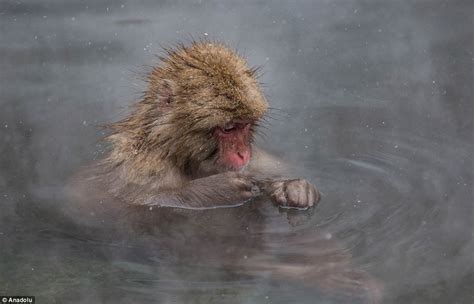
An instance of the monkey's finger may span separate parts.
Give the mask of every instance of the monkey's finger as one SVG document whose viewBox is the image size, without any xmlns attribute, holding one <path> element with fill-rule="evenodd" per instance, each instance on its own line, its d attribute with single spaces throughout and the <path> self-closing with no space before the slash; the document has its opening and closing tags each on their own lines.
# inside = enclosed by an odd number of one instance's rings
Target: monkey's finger
<svg viewBox="0 0 474 304">
<path fill-rule="evenodd" d="M 254 193 L 251 191 L 242 191 L 241 194 L 242 198 L 245 199 L 249 199 L 253 197 L 254 197 Z"/>
<path fill-rule="evenodd" d="M 314 197 L 314 205 L 317 205 L 321 199 L 321 195 L 319 191 L 314 187 L 311 187 L 312 193 L 312 194 Z"/>
<path fill-rule="evenodd" d="M 254 185 L 254 184 L 251 180 L 241 177 L 234 179 L 234 184 L 236 185 L 238 189 L 242 190 L 251 191 Z"/>
<path fill-rule="evenodd" d="M 271 198 L 272 198 L 274 202 L 281 206 L 287 206 L 288 204 L 288 199 L 286 193 L 283 188 L 284 187 L 280 187 L 271 194 Z"/>
<path fill-rule="evenodd" d="M 307 193 L 306 193 L 309 207 L 313 207 L 315 204 L 315 196 L 313 191 L 313 187 L 311 187 L 310 184 L 307 188 Z"/>
<path fill-rule="evenodd" d="M 295 207 L 299 207 L 300 203 L 302 200 L 300 196 L 301 196 L 301 192 L 300 185 L 299 183 L 289 182 L 286 186 L 285 192 L 287 193 L 288 200 L 289 206 Z"/>
<path fill-rule="evenodd" d="M 262 186 L 259 180 L 253 175 L 244 175 L 251 184 L 251 192 L 252 192 L 254 196 L 259 195 L 265 192 L 265 188 L 263 187 Z"/>
</svg>

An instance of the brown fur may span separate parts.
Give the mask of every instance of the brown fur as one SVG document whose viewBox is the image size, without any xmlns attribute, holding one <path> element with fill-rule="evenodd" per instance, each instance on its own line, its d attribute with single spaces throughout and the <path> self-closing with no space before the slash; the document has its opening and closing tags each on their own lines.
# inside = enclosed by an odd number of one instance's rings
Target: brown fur
<svg viewBox="0 0 474 304">
<path fill-rule="evenodd" d="M 218 42 L 200 41 L 166 51 L 166 56 L 160 58 L 159 64 L 152 69 L 147 78 L 148 86 L 142 100 L 135 104 L 132 112 L 124 119 L 108 126 L 113 132 L 105 139 L 111 143 L 111 151 L 95 168 L 86 172 L 85 187 L 92 182 L 99 192 L 106 191 L 108 195 L 124 202 L 128 205 L 155 206 L 210 207 L 217 205 L 231 205 L 242 202 L 258 194 L 257 188 L 269 195 L 279 205 L 302 208 L 315 206 L 320 196 L 310 183 L 302 179 L 282 180 L 273 180 L 281 167 L 277 159 L 251 146 L 254 129 L 267 110 L 268 105 L 256 79 L 256 69 L 248 66 L 245 60 L 232 50 Z M 239 124 L 245 127 L 235 127 L 231 134 L 224 134 L 229 122 L 231 127 Z M 244 154 L 247 159 L 242 163 L 240 159 Z M 259 180 L 254 179 L 259 174 Z"/>
<path fill-rule="evenodd" d="M 104 163 L 120 172 L 120 177 L 125 183 L 148 184 L 153 181 L 160 180 L 154 187 L 161 188 L 186 182 L 188 177 L 179 174 L 199 165 L 197 163 L 209 157 L 216 149 L 216 143 L 209 131 L 217 126 L 221 126 L 234 119 L 247 119 L 258 120 L 266 111 L 267 103 L 258 85 L 255 75 L 255 70 L 247 66 L 246 61 L 230 49 L 219 43 L 203 42 L 192 44 L 188 47 L 182 46 L 174 50 L 167 50 L 168 57 L 161 57 L 161 63 L 150 72 L 148 79 L 148 89 L 142 101 L 136 104 L 132 113 L 126 118 L 109 126 L 114 132 L 106 138 L 112 145 L 112 151 Z M 167 111 L 171 106 L 173 111 Z"/>
<path fill-rule="evenodd" d="M 239 208 L 212 208 L 218 206 L 235 205 L 255 196 L 253 191 L 255 186 L 280 206 L 306 208 L 314 206 L 319 201 L 319 194 L 312 184 L 303 179 L 288 179 L 274 178 L 285 169 L 276 158 L 252 147 L 247 139 L 238 142 L 239 138 L 253 135 L 248 131 L 235 135 L 227 143 L 215 136 L 214 130 L 236 120 L 252 121 L 252 128 L 265 113 L 268 106 L 255 77 L 255 70 L 248 67 L 244 59 L 222 44 L 205 41 L 169 50 L 148 76 L 148 88 L 142 100 L 136 104 L 128 117 L 109 126 L 113 132 L 106 139 L 112 145 L 109 155 L 95 166 L 78 175 L 75 186 L 80 214 L 88 225 L 104 228 L 105 223 L 120 226 L 123 219 L 138 231 L 158 232 L 163 242 L 183 256 L 190 256 L 200 262 L 219 260 L 230 265 L 238 265 L 240 271 L 271 271 L 276 275 L 298 280 L 302 277 L 307 285 L 319 280 L 320 286 L 331 288 L 338 284 L 351 291 L 367 286 L 372 290 L 371 281 L 348 264 L 349 257 L 340 254 L 336 243 L 315 237 L 314 250 L 308 250 L 306 255 L 290 255 L 285 260 L 268 254 L 260 247 L 266 243 L 272 251 L 280 246 L 298 245 L 297 235 L 288 234 L 288 239 L 273 238 L 271 233 L 264 238 L 263 227 L 281 224 L 281 218 L 266 200 L 256 200 Z M 238 171 L 218 167 L 219 153 L 239 144 L 252 152 L 250 162 Z M 202 207 L 209 210 L 194 213 L 192 209 Z M 328 247 L 335 248 L 330 255 L 325 254 Z M 186 242 L 180 241 L 187 235 Z M 268 221 L 277 221 L 269 225 Z"/>
</svg>

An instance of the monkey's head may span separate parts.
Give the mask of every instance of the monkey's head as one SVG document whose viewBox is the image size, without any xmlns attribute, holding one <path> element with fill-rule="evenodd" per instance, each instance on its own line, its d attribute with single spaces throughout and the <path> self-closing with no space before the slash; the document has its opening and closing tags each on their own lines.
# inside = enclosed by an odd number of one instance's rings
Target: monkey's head
<svg viewBox="0 0 474 304">
<path fill-rule="evenodd" d="M 245 60 L 233 51 L 221 44 L 210 42 L 200 42 L 167 51 L 167 56 L 160 57 L 161 61 L 151 72 L 148 78 L 149 86 L 143 100 L 139 102 L 131 115 L 125 119 L 111 126 L 117 131 L 108 138 L 114 143 L 115 155 L 120 155 L 140 161 L 147 161 L 150 166 L 157 165 L 164 160 L 170 161 L 183 172 L 191 174 L 209 174 L 232 170 L 239 170 L 246 166 L 251 156 L 251 145 L 255 127 L 266 111 L 268 106 L 256 79 L 256 69 L 249 68 Z"/>
</svg>

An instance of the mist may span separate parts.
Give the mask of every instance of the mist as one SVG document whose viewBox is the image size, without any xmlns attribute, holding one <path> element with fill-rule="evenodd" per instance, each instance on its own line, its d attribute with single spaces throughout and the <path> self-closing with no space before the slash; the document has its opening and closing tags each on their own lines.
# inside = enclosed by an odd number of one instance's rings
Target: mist
<svg viewBox="0 0 474 304">
<path fill-rule="evenodd" d="M 321 203 L 305 223 L 297 229 L 289 225 L 283 236 L 295 233 L 301 241 L 295 250 L 304 253 L 314 252 L 312 235 L 332 236 L 350 254 L 352 263 L 379 280 L 384 287 L 383 303 L 467 303 L 472 297 L 473 260 L 472 219 L 473 183 L 473 111 L 472 100 L 474 36 L 471 1 L 170 1 L 70 1 L 50 0 L 11 1 L 0 2 L 0 295 L 36 295 L 38 300 L 72 303 L 150 301 L 161 303 L 316 303 L 345 303 L 341 299 L 309 291 L 290 281 L 287 285 L 273 282 L 265 271 L 227 276 L 218 271 L 236 271 L 219 263 L 204 269 L 177 267 L 167 254 L 155 256 L 148 251 L 146 260 L 129 249 L 106 249 L 101 241 L 71 237 L 64 224 L 51 219 L 66 203 L 59 193 L 74 173 L 107 153 L 107 145 L 100 139 L 108 133 L 101 127 L 126 116 L 130 104 L 139 99 L 146 88 L 144 77 L 165 47 L 205 38 L 221 41 L 238 50 L 252 66 L 262 66 L 261 84 L 271 107 L 271 119 L 256 143 L 290 163 L 298 173 L 314 182 L 323 194 Z M 288 223 L 276 213 L 263 229 L 269 235 Z M 275 252 L 264 246 L 258 250 L 259 261 L 270 261 Z M 218 279 L 208 279 L 214 270 Z"/>
</svg>

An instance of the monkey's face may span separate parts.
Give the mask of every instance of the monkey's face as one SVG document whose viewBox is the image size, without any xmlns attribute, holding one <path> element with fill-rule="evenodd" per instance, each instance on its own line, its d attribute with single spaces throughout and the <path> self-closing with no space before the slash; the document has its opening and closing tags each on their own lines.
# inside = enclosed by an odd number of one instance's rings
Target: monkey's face
<svg viewBox="0 0 474 304">
<path fill-rule="evenodd" d="M 253 122 L 248 120 L 234 120 L 221 127 L 216 127 L 214 131 L 214 137 L 216 138 L 218 145 L 218 153 L 217 164 L 225 168 L 238 171 L 247 165 L 251 156 L 251 143 Z"/>
<path fill-rule="evenodd" d="M 181 146 L 186 152 L 182 155 L 187 157 L 184 170 L 201 176 L 228 171 L 240 171 L 249 163 L 251 156 L 251 145 L 255 127 L 266 111 L 267 104 L 256 82 L 250 77 L 244 74 L 232 77 L 240 76 L 239 81 L 228 81 L 235 84 L 232 88 L 223 87 L 215 84 L 211 78 L 201 76 L 205 81 L 193 84 L 185 83 L 184 88 L 176 89 L 174 104 L 171 104 L 170 115 L 174 126 L 179 126 L 175 134 L 180 133 L 173 140 L 181 142 L 176 146 Z M 201 78 L 195 75 L 194 81 Z M 227 90 L 233 90 L 232 94 Z M 190 90 L 191 86 L 195 90 Z"/>
</svg>

